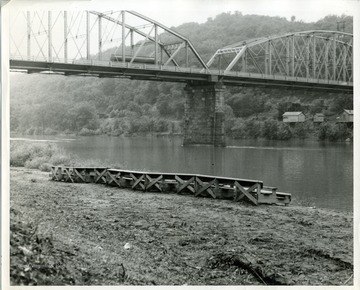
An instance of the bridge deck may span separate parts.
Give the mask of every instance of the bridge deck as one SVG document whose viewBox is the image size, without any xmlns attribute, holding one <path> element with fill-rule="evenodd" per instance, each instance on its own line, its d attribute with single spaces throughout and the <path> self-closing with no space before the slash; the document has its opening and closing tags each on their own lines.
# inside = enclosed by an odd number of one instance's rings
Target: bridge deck
<svg viewBox="0 0 360 290">
<path fill-rule="evenodd" d="M 146 64 L 114 62 L 110 61 L 84 60 L 80 60 L 65 62 L 50 62 L 38 60 L 29 60 L 17 59 L 11 56 L 10 61 L 10 68 L 13 70 L 21 70 L 30 73 L 50 72 L 55 73 L 60 73 L 66 75 L 76 75 L 106 77 L 115 77 L 145 80 L 176 82 L 187 82 L 191 81 L 200 82 L 221 82 L 225 85 L 236 85 L 240 86 L 255 85 L 266 86 L 289 87 L 294 88 L 332 90 L 352 93 L 353 89 L 353 82 L 348 82 L 284 76 L 280 75 L 269 75 L 252 73 L 214 70 L 207 70 L 196 68 L 185 68 Z"/>
</svg>

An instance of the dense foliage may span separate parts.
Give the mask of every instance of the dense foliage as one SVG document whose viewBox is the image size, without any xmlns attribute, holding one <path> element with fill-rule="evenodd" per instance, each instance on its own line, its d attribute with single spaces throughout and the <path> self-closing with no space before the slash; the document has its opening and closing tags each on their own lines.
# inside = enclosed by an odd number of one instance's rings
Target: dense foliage
<svg viewBox="0 0 360 290">
<path fill-rule="evenodd" d="M 10 144 L 10 167 L 23 167 L 31 169 L 39 169 L 48 172 L 51 170 L 51 166 L 78 166 L 82 167 L 107 166 L 114 168 L 123 168 L 123 164 L 115 163 L 110 164 L 96 159 L 85 159 L 87 160 L 80 159 L 76 154 L 68 154 L 54 143 L 26 142 L 20 142 L 12 140 Z"/>
<path fill-rule="evenodd" d="M 15 73 L 11 74 L 11 131 L 26 134 L 41 134 L 74 133 L 82 135 L 98 134 L 125 135 L 152 133 L 167 133 L 176 134 L 182 132 L 182 122 L 184 114 L 184 85 L 176 83 L 152 82 L 121 79 L 49 75 L 29 75 Z M 333 93 L 260 88 L 239 88 L 231 87 L 225 92 L 226 110 L 226 132 L 237 138 L 251 138 L 262 137 L 272 139 L 288 139 L 294 136 L 304 138 L 309 134 L 316 135 L 321 139 L 338 139 L 344 136 L 351 137 L 351 132 L 346 129 L 347 134 L 331 134 L 327 132 L 343 130 L 338 126 L 330 129 L 337 115 L 345 109 L 353 109 L 352 96 Z M 317 29 L 337 30 L 337 21 L 345 21 L 345 31 L 352 33 L 353 25 L 352 17 L 330 15 L 314 23 L 305 23 L 293 17 L 289 22 L 286 18 L 251 15 L 244 15 L 240 12 L 220 14 L 214 18 L 209 18 L 205 24 L 187 23 L 173 29 L 186 36 L 190 39 L 206 62 L 217 49 L 245 39 L 294 31 Z M 281 122 L 282 114 L 286 111 L 303 111 L 308 118 L 322 111 L 331 124 L 323 125 L 321 130 L 312 124 L 300 125 L 291 127 Z M 106 51 L 103 56 L 111 55 L 111 51 Z"/>
<path fill-rule="evenodd" d="M 73 165 L 78 158 L 75 156 L 67 154 L 60 148 L 53 144 L 49 143 L 45 144 L 39 143 L 19 142 L 13 141 L 12 140 L 10 148 L 10 166 L 19 167 L 24 167 L 34 169 L 39 169 L 43 171 L 50 171 L 52 165 Z"/>
</svg>

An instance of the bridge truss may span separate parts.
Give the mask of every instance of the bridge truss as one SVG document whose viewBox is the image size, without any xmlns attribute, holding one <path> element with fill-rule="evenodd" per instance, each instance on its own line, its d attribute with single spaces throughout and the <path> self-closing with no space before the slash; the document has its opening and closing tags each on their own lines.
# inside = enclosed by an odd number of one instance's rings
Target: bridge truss
<svg viewBox="0 0 360 290">
<path fill-rule="evenodd" d="M 192 44 L 190 40 L 175 31 L 137 12 L 124 10 L 103 12 L 89 11 L 77 11 L 73 12 L 63 11 L 20 11 L 10 16 L 10 69 L 15 70 L 24 70 L 30 73 L 48 72 L 72 75 L 127 78 L 149 80 L 179 82 L 200 82 L 204 83 L 221 82 L 226 85 L 254 86 L 252 85 L 277 86 L 306 89 L 324 89 L 352 93 L 353 89 L 353 63 L 352 48 L 353 38 L 352 34 L 330 31 L 307 31 L 243 41 L 218 50 L 206 64 Z"/>
<path fill-rule="evenodd" d="M 352 53 L 353 35 L 336 31 L 328 31 L 315 30 L 284 34 L 280 36 L 274 36 L 255 39 L 239 42 L 216 51 L 207 64 L 210 67 L 215 67 L 226 72 L 234 71 L 254 73 L 269 75 L 278 75 L 296 77 L 348 82 L 353 82 L 353 57 Z"/>
<path fill-rule="evenodd" d="M 12 18 L 10 37 L 10 50 L 12 59 L 42 62 L 75 63 L 82 64 L 91 63 L 95 64 L 104 61 L 112 61 L 132 64 L 141 63 L 177 67 L 186 67 L 195 66 L 203 68 L 207 68 L 205 63 L 196 51 L 190 41 L 185 37 L 169 28 L 134 11 L 111 11 L 102 13 L 94 11 L 78 11 L 74 12 L 62 11 L 58 12 L 50 11 L 19 11 Z"/>
</svg>

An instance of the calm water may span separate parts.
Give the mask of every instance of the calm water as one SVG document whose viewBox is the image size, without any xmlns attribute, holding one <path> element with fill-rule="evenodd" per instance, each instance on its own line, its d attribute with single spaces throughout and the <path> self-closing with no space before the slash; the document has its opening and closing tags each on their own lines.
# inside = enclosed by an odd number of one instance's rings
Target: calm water
<svg viewBox="0 0 360 290">
<path fill-rule="evenodd" d="M 353 148 L 352 143 L 322 143 L 315 141 L 265 141 L 243 140 L 227 140 L 227 148 L 214 148 L 210 146 L 198 146 L 182 147 L 182 137 L 124 137 L 92 136 L 90 137 L 75 137 L 71 139 L 61 139 L 61 137 L 52 137 L 51 139 L 68 152 L 77 154 L 82 159 L 97 159 L 105 161 L 109 164 L 122 164 L 123 168 L 154 171 L 194 173 L 263 180 L 265 185 L 278 187 L 279 191 L 292 193 L 294 199 L 303 201 L 309 205 L 313 204 L 318 207 L 352 211 L 353 207 Z M 49 140 L 49 136 L 37 138 L 39 140 Z"/>
</svg>

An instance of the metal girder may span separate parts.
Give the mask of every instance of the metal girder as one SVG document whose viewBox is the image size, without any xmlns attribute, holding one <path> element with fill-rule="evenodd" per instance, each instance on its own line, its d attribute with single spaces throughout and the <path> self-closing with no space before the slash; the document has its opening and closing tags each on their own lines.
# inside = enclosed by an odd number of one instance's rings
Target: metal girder
<svg viewBox="0 0 360 290">
<path fill-rule="evenodd" d="M 148 68 L 144 65 L 133 67 L 129 65 L 116 67 L 106 65 L 106 63 L 101 64 L 97 63 L 72 64 L 39 62 L 20 60 L 10 60 L 10 68 L 14 70 L 24 70 L 38 73 L 42 72 L 61 73 L 68 75 L 97 76 L 102 77 L 112 77 L 129 78 L 147 80 L 175 82 L 189 82 L 193 81 L 198 82 L 208 83 L 211 78 L 215 76 L 225 85 L 238 86 L 259 86 L 259 85 L 271 87 L 271 86 L 297 89 L 295 88 L 317 90 L 337 91 L 347 93 L 352 93 L 353 88 L 353 84 L 348 82 L 344 83 L 340 81 L 320 81 L 316 79 L 311 79 L 276 76 L 266 76 L 259 74 L 254 74 L 242 73 L 217 75 L 213 73 L 201 73 L 201 68 L 193 72 L 183 71 L 179 71 L 176 67 L 164 69 L 152 67 Z"/>
<path fill-rule="evenodd" d="M 353 34 L 342 32 L 337 31 L 317 30 L 311 30 L 307 31 L 302 31 L 298 32 L 288 33 L 281 35 L 275 35 L 267 37 L 262 37 L 254 39 L 246 40 L 232 44 L 223 48 L 223 49 L 240 47 L 246 45 L 249 47 L 263 43 L 270 40 L 273 40 L 281 38 L 285 38 L 291 36 L 311 35 L 311 34 L 315 35 L 330 34 L 336 34 L 350 37 L 351 39 L 353 38 Z"/>
<path fill-rule="evenodd" d="M 18 12 L 17 17 L 11 18 L 10 31 L 10 58 L 12 69 L 26 69 L 32 72 L 37 72 L 39 63 L 45 64 L 40 70 L 49 71 L 59 70 L 64 73 L 77 73 L 78 64 L 84 65 L 86 69 L 81 69 L 81 74 L 95 74 L 101 76 L 133 77 L 153 80 L 182 81 L 202 81 L 221 80 L 229 84 L 244 85 L 273 83 L 280 86 L 293 86 L 297 81 L 303 87 L 327 87 L 347 88 L 353 84 L 353 34 L 331 31 L 305 31 L 265 37 L 243 41 L 217 50 L 206 64 L 188 39 L 175 31 L 145 16 L 133 11 L 119 11 L 103 13 L 92 11 L 70 12 L 32 12 Z M 115 49 L 114 56 L 107 59 L 102 57 L 107 49 Z M 97 60 L 100 65 L 99 71 L 94 72 Z M 55 38 L 55 32 L 62 36 Z M 19 60 L 24 62 L 19 67 Z"/>
<path fill-rule="evenodd" d="M 207 65 L 206 64 L 198 53 L 193 46 L 189 39 L 188 39 L 180 34 L 169 28 L 149 18 L 134 11 L 126 11 L 136 16 L 155 24 L 163 29 L 169 33 L 181 39 L 186 42 L 189 47 L 196 57 L 201 64 L 203 69 L 208 69 Z"/>
<path fill-rule="evenodd" d="M 132 38 L 134 32 L 140 35 L 146 39 L 154 43 L 158 43 L 164 50 L 169 57 L 171 57 L 171 55 L 165 47 L 163 43 L 153 37 L 134 27 L 126 23 L 125 18 L 125 12 L 127 11 L 122 11 L 122 21 L 120 21 L 102 13 L 94 11 L 89 12 L 93 14 L 103 18 L 116 24 L 121 26 L 122 30 L 122 44 L 125 43 L 126 38 L 125 29 L 131 30 L 132 34 L 131 32 Z M 125 45 L 122 45 L 122 57 L 124 64 L 126 58 L 125 53 L 125 49 L 126 49 Z M 178 66 L 179 65 L 175 62 L 174 61 L 174 65 Z"/>
<path fill-rule="evenodd" d="M 236 47 L 234 48 L 230 48 L 218 49 L 216 52 L 207 63 L 207 66 L 210 67 L 217 56 L 224 55 L 222 54 L 234 53 L 238 53 L 244 48 L 240 47 Z"/>
<path fill-rule="evenodd" d="M 163 25 L 158 22 L 151 19 L 134 11 L 124 10 L 126 11 L 122 11 L 123 15 L 123 19 L 124 20 L 120 21 L 104 14 L 94 11 L 90 11 L 90 13 L 100 16 L 108 20 L 123 26 L 123 30 L 128 29 L 144 37 L 155 44 L 155 58 L 157 62 L 159 57 L 157 49 L 158 46 L 164 51 L 171 60 L 174 65 L 179 66 L 175 60 L 171 53 L 168 49 L 168 44 L 164 43 L 160 41 L 157 33 L 158 27 L 162 28 L 163 30 L 180 39 L 184 42 L 186 42 L 186 47 L 190 48 L 191 51 L 199 62 L 202 68 L 208 69 L 206 64 L 198 53 L 195 49 L 190 40 L 171 29 Z M 139 29 L 133 26 L 126 24 L 125 19 L 125 13 L 129 13 L 146 21 L 154 25 L 155 31 L 155 37 L 150 36 Z M 125 59 L 125 55 L 123 55 L 123 59 Z M 123 46 L 123 52 L 124 50 L 124 45 Z M 123 44 L 125 40 L 123 39 Z"/>
<path fill-rule="evenodd" d="M 130 64 L 132 64 L 134 60 L 137 56 L 143 46 L 143 44 L 146 42 L 142 42 L 140 46 L 135 53 L 132 58 L 130 62 Z M 154 28 L 153 26 L 149 33 L 146 37 L 146 40 L 150 39 L 149 38 L 149 36 L 152 32 Z M 125 61 L 125 57 L 124 59 L 125 54 L 123 52 L 123 62 Z M 125 47 L 125 45 L 122 46 Z M 156 60 L 157 62 L 157 59 Z"/>
<path fill-rule="evenodd" d="M 56 12 L 14 11 L 15 15 L 11 15 L 12 22 L 10 32 L 10 54 L 17 58 L 37 61 L 38 60 L 61 62 L 70 62 L 83 59 L 91 60 L 95 59 L 102 60 L 106 50 L 114 49 L 117 54 L 124 64 L 135 55 L 143 57 L 154 57 L 156 65 L 164 65 L 185 68 L 192 66 L 208 70 L 208 68 L 192 44 L 190 40 L 173 30 L 145 16 L 133 11 L 122 10 L 124 11 L 111 11 L 104 13 L 93 11 L 76 11 L 72 12 L 64 11 Z M 148 33 L 147 27 L 153 27 L 152 34 Z M 145 47 L 144 40 L 153 45 Z M 55 37 L 55 32 L 64 36 Z"/>
<path fill-rule="evenodd" d="M 234 44 L 217 50 L 207 63 L 210 69 L 224 70 L 225 73 L 238 71 L 268 75 L 279 75 L 296 77 L 313 78 L 347 82 L 353 80 L 352 71 L 352 50 L 353 36 L 352 34 L 335 31 L 314 30 L 265 37 L 243 41 Z M 225 67 L 224 63 L 218 62 L 218 67 L 215 68 L 215 59 L 223 57 L 231 58 L 230 64 Z"/>
<path fill-rule="evenodd" d="M 178 53 L 181 49 L 185 47 L 185 43 L 182 43 L 182 44 L 178 46 L 176 50 L 172 53 L 172 56 L 167 60 L 168 61 L 164 63 L 164 66 L 167 66 L 170 61 L 172 61 L 172 60 Z"/>
<path fill-rule="evenodd" d="M 230 71 L 235 64 L 240 58 L 243 55 L 247 48 L 246 46 L 243 46 L 232 61 L 225 70 L 225 72 L 226 72 Z"/>
</svg>

